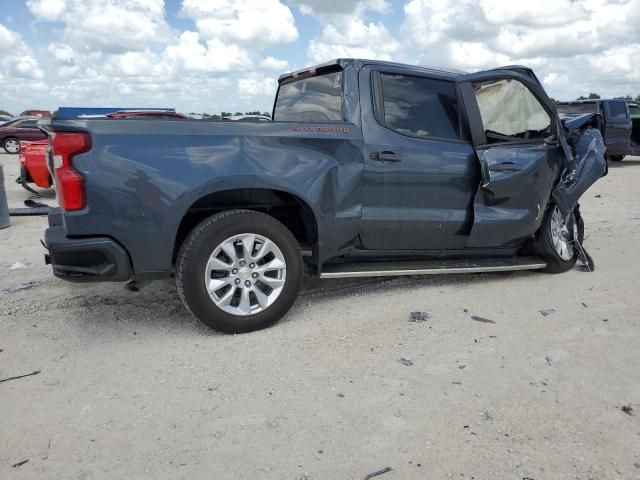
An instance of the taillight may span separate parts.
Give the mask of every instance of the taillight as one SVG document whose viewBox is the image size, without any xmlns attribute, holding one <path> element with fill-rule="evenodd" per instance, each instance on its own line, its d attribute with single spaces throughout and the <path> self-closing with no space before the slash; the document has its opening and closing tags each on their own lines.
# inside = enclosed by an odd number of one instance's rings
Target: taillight
<svg viewBox="0 0 640 480">
<path fill-rule="evenodd" d="M 86 205 L 86 199 L 84 181 L 83 177 L 73 169 L 72 160 L 74 155 L 88 151 L 91 147 L 91 138 L 89 134 L 78 132 L 51 132 L 51 144 L 53 160 L 53 167 L 56 185 L 56 191 L 60 207 L 66 211 L 72 211 L 84 209 Z"/>
</svg>

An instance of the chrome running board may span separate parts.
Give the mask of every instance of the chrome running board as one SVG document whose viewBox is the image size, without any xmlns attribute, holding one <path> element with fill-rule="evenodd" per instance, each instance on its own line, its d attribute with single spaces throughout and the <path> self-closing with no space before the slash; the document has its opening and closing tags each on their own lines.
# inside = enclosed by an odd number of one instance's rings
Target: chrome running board
<svg viewBox="0 0 640 480">
<path fill-rule="evenodd" d="M 498 272 L 541 269 L 547 266 L 546 262 L 536 257 L 516 257 L 512 258 L 497 258 L 466 260 L 435 260 L 368 262 L 324 264 L 320 278 L 343 278 L 389 276 L 425 275 L 467 273 Z"/>
</svg>

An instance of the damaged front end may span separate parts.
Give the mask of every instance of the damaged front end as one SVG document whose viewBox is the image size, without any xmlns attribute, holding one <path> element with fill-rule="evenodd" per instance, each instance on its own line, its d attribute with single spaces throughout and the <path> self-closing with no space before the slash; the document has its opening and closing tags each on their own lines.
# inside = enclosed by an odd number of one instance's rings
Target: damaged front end
<svg viewBox="0 0 640 480">
<path fill-rule="evenodd" d="M 593 184 L 607 173 L 607 165 L 605 155 L 605 146 L 600 132 L 596 128 L 588 127 L 584 129 L 567 131 L 566 146 L 562 141 L 567 159 L 566 167 L 562 173 L 559 181 L 552 192 L 552 197 L 565 218 L 569 216 L 576 206 L 580 197 Z"/>
<path fill-rule="evenodd" d="M 560 177 L 559 181 L 552 191 L 552 197 L 563 217 L 566 225 L 573 225 L 573 241 L 578 253 L 578 257 L 586 271 L 594 271 L 594 261 L 586 251 L 577 232 L 576 222 L 571 221 L 572 215 L 576 209 L 579 199 L 597 180 L 606 175 L 607 167 L 604 142 L 600 131 L 592 127 L 583 127 L 588 123 L 590 115 L 580 115 L 584 118 L 573 118 L 574 122 L 565 122 L 566 138 L 561 142 L 566 156 L 566 166 Z"/>
</svg>

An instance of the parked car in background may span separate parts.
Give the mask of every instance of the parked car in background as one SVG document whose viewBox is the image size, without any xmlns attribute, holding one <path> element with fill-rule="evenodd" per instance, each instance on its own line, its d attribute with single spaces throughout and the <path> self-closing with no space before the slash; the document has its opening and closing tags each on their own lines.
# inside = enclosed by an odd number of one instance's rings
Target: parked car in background
<svg viewBox="0 0 640 480">
<path fill-rule="evenodd" d="M 46 110 L 27 110 L 21 114 L 21 116 L 26 117 L 48 118 L 52 117 L 51 116 L 51 112 Z"/>
<path fill-rule="evenodd" d="M 239 121 L 246 122 L 270 122 L 271 118 L 267 116 L 263 115 L 233 115 L 231 116 L 223 117 L 223 120 Z"/>
<path fill-rule="evenodd" d="M 620 99 L 595 99 L 567 102 L 557 102 L 559 116 L 567 121 L 571 121 L 573 125 L 583 124 L 592 126 L 600 131 L 603 137 L 606 148 L 607 159 L 611 161 L 621 161 L 627 155 L 640 155 L 640 134 L 637 129 L 637 120 L 636 124 L 636 130 L 633 130 L 633 123 L 630 113 L 630 105 L 638 103 Z"/>
<path fill-rule="evenodd" d="M 47 137 L 37 126 L 38 118 L 26 118 L 22 117 L 0 125 L 0 144 L 7 153 L 16 154 L 20 152 L 21 145 L 20 144 L 21 141 L 30 141 L 47 139 Z"/>
<path fill-rule="evenodd" d="M 32 183 L 41 188 L 50 188 L 52 185 L 52 180 L 46 160 L 46 151 L 48 144 L 48 138 L 43 140 L 29 141 L 21 141 L 21 150 L 19 154 L 20 170 L 20 175 L 18 182 L 28 190 L 31 190 L 27 184 Z"/>
<path fill-rule="evenodd" d="M 74 282 L 133 281 L 131 288 L 150 280 L 175 276 L 179 295 L 189 311 L 213 328 L 227 332 L 250 331 L 273 324 L 289 310 L 298 295 L 304 273 L 325 278 L 411 275 L 540 269 L 552 273 L 568 271 L 579 258 L 590 265 L 582 247 L 583 223 L 578 203 L 580 196 L 605 173 L 604 147 L 600 133 L 594 128 L 566 129 L 536 75 L 526 67 L 506 67 L 467 75 L 381 61 L 342 59 L 280 76 L 272 121 L 165 122 L 145 120 L 126 122 L 87 119 L 53 120 L 41 126 L 50 134 L 51 152 L 49 159 L 61 210 L 51 213 L 45 234 L 46 258 L 56 276 Z"/>
<path fill-rule="evenodd" d="M 14 119 L 14 117 L 7 115 L 0 115 L 0 125 L 6 124 L 8 122 Z"/>
</svg>

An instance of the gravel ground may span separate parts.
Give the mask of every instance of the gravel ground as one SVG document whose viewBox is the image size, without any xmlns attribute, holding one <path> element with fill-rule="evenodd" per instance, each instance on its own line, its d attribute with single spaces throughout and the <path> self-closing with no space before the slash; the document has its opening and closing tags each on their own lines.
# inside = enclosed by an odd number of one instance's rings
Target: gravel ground
<svg viewBox="0 0 640 480">
<path fill-rule="evenodd" d="M 370 473 L 391 466 L 379 479 L 640 479 L 640 299 L 637 284 L 640 273 L 640 157 L 617 165 L 582 198 L 587 248 L 595 259 L 597 271 L 549 275 L 533 272 L 343 281 L 309 281 L 295 307 L 275 328 L 233 337 L 214 333 L 184 312 L 171 281 L 153 283 L 139 293 L 126 292 L 121 284 L 75 285 L 56 280 L 42 261 L 43 249 L 39 242 L 46 224 L 45 217 L 12 217 L 12 226 L 0 231 L 0 379 L 40 371 L 37 375 L 0 383 L 0 479 L 202 478 L 283 479 L 361 479 Z M 19 206 L 29 195 L 14 183 L 18 159 L 2 154 L 10 206 Z M 425 322 L 408 322 L 411 311 L 429 312 Z M 472 314 L 491 319 L 495 324 L 471 320 Z M 544 317 L 539 310 L 556 310 Z M 50 193 L 43 201 L 55 203 Z"/>
</svg>

